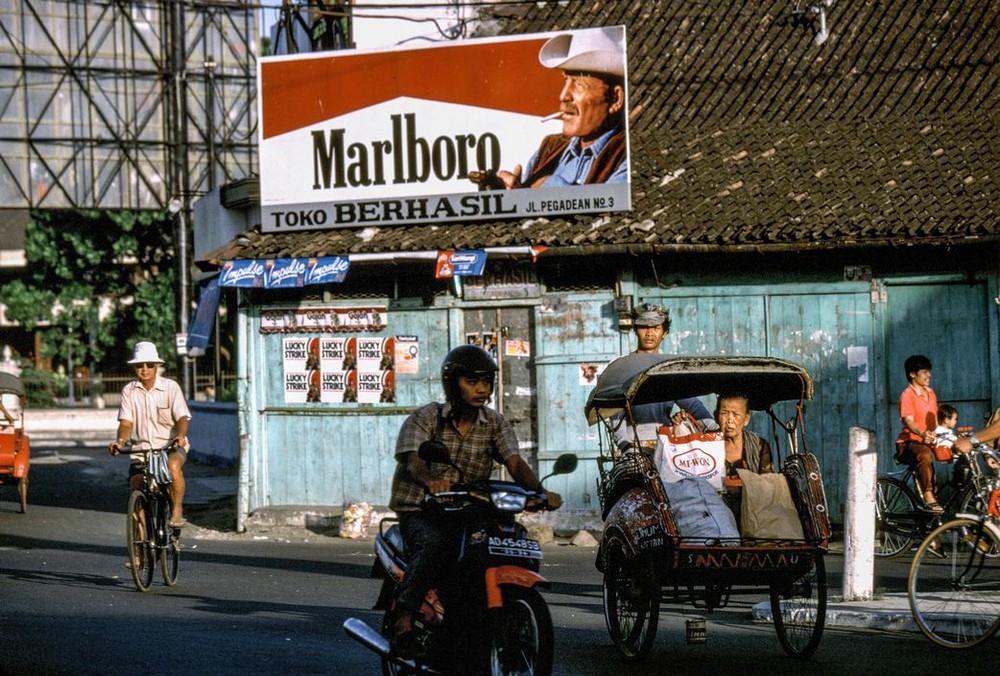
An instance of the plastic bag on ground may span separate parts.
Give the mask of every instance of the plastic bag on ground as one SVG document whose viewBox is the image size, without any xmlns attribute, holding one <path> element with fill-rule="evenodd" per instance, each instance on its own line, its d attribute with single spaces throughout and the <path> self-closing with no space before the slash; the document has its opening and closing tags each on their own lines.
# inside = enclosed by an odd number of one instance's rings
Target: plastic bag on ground
<svg viewBox="0 0 1000 676">
<path fill-rule="evenodd" d="M 372 512 L 372 508 L 367 502 L 361 502 L 352 504 L 344 509 L 341 519 L 339 534 L 340 538 L 358 539 L 367 537 L 367 534 Z"/>
</svg>

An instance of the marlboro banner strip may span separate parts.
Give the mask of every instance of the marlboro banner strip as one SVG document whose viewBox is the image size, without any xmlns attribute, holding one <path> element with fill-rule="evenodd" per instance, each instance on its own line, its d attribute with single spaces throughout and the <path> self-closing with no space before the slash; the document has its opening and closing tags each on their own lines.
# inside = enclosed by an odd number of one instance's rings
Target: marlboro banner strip
<svg viewBox="0 0 1000 676">
<path fill-rule="evenodd" d="M 260 179 L 262 230 L 272 232 L 436 222 L 509 219 L 625 210 L 630 208 L 626 48 L 624 27 L 618 26 L 384 50 L 315 53 L 259 59 L 258 72 L 260 99 Z"/>
</svg>

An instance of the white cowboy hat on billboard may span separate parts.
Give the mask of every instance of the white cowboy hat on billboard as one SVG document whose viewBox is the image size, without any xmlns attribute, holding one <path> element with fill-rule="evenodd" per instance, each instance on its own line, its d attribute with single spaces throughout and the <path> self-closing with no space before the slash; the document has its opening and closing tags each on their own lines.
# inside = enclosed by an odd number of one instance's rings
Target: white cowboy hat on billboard
<svg viewBox="0 0 1000 676">
<path fill-rule="evenodd" d="M 625 73 L 625 34 L 623 26 L 616 26 L 593 29 L 587 29 L 556 35 L 545 42 L 539 52 L 539 61 L 544 67 L 571 71 L 579 71 L 608 74 L 623 77 Z"/>
<path fill-rule="evenodd" d="M 139 342 L 135 344 L 133 358 L 126 363 L 131 364 L 142 363 L 146 362 L 164 364 L 163 360 L 159 357 L 157 349 L 155 344 L 151 342 Z"/>
</svg>

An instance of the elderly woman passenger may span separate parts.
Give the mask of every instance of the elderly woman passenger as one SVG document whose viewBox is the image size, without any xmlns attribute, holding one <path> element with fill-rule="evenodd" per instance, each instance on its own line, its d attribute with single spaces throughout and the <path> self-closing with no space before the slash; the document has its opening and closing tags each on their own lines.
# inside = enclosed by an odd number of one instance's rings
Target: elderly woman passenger
<svg viewBox="0 0 1000 676">
<path fill-rule="evenodd" d="M 748 396 L 741 393 L 724 393 L 719 395 L 715 413 L 715 417 L 724 435 L 726 472 L 725 485 L 727 490 L 724 499 L 739 519 L 742 485 L 736 470 L 743 469 L 760 474 L 775 472 L 770 446 L 762 437 L 746 428 L 751 418 Z"/>
</svg>

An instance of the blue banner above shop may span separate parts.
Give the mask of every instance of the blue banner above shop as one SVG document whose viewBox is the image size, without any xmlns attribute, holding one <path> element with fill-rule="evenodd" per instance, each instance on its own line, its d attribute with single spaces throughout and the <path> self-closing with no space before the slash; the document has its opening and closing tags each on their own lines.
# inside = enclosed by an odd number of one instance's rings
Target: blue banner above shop
<svg viewBox="0 0 1000 676">
<path fill-rule="evenodd" d="M 346 255 L 314 258 L 258 259 L 224 261 L 219 277 L 219 285 L 223 287 L 258 288 L 291 288 L 312 285 L 344 282 L 351 264 Z"/>
<path fill-rule="evenodd" d="M 201 285 L 198 303 L 194 316 L 190 322 L 186 344 L 188 356 L 195 357 L 202 356 L 205 352 L 213 334 L 220 297 L 220 290 L 218 277 L 214 277 L 207 282 Z"/>
</svg>

